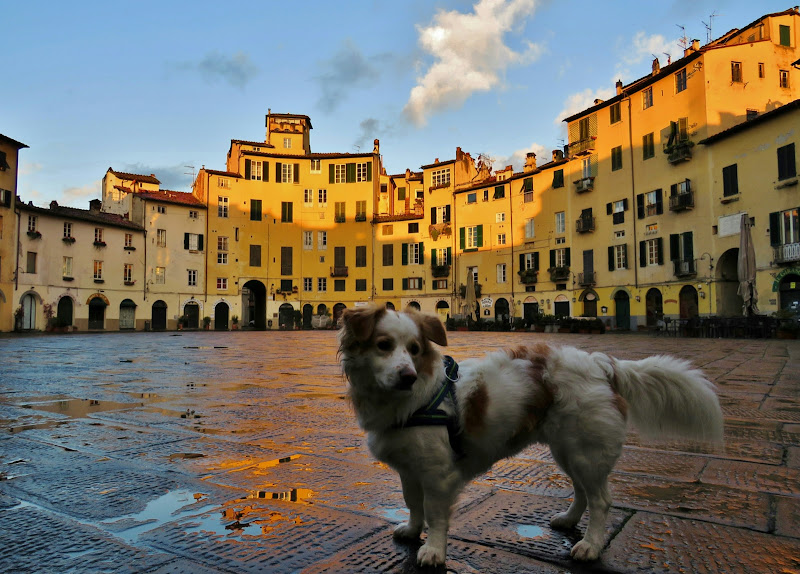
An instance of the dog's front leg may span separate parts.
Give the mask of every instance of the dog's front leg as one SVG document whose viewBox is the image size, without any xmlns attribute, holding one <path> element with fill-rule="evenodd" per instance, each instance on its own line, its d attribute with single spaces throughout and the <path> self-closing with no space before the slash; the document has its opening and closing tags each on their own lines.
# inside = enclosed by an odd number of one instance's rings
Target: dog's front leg
<svg viewBox="0 0 800 574">
<path fill-rule="evenodd" d="M 439 476 L 436 481 L 428 481 L 424 486 L 424 506 L 425 518 L 428 524 L 428 533 L 426 543 L 418 550 L 417 559 L 420 566 L 440 566 L 445 564 L 447 539 L 451 511 L 461 487 L 460 481 L 455 469 L 443 476 Z"/>
<path fill-rule="evenodd" d="M 420 536 L 424 523 L 424 498 L 422 486 L 416 477 L 406 474 L 400 475 L 404 499 L 409 510 L 410 517 L 408 522 L 400 525 L 395 529 L 393 534 L 396 539 L 416 539 Z"/>
</svg>

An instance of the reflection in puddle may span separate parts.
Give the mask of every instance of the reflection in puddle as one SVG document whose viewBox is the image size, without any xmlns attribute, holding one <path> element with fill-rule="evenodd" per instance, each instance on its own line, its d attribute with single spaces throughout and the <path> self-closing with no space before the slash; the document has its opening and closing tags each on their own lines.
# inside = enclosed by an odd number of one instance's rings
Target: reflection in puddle
<svg viewBox="0 0 800 574">
<path fill-rule="evenodd" d="M 399 523 L 407 521 L 409 517 L 409 511 L 405 508 L 379 508 L 375 510 L 377 510 L 381 516 L 395 523 Z"/>
<path fill-rule="evenodd" d="M 273 499 L 294 502 L 301 502 L 313 496 L 313 491 L 309 489 L 301 489 L 295 488 L 288 491 L 280 492 L 274 492 L 258 491 L 248 496 L 247 498 L 268 499 Z"/>
<path fill-rule="evenodd" d="M 29 403 L 21 406 L 25 408 L 48 412 L 62 414 L 75 418 L 85 417 L 92 413 L 108 411 L 128 409 L 140 407 L 146 404 L 142 402 L 128 403 L 87 399 L 69 399 L 56 401 Z"/>
<path fill-rule="evenodd" d="M 541 538 L 545 536 L 544 530 L 540 527 L 535 525 L 518 525 L 516 531 L 519 536 L 523 538 Z"/>
<path fill-rule="evenodd" d="M 269 536 L 279 529 L 283 529 L 305 523 L 300 516 L 256 508 L 250 505 L 239 508 L 228 508 L 222 511 L 220 518 L 215 514 L 194 517 L 186 527 L 186 533 L 205 534 L 209 533 L 227 537 L 244 535 L 253 536 Z"/>
<path fill-rule="evenodd" d="M 198 504 L 204 499 L 205 495 L 182 490 L 167 492 L 167 493 L 147 503 L 145 509 L 136 514 L 121 517 L 111 522 L 104 522 L 103 525 L 111 530 L 116 530 L 119 537 L 130 543 L 134 542 L 141 533 L 151 530 L 188 513 L 200 513 L 210 510 L 212 506 Z"/>
</svg>

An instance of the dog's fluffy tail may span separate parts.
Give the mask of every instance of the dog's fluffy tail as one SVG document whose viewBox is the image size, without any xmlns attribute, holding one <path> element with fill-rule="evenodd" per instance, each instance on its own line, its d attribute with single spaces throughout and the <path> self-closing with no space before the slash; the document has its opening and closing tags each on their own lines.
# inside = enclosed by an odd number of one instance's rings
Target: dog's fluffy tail
<svg viewBox="0 0 800 574">
<path fill-rule="evenodd" d="M 668 356 L 655 356 L 637 361 L 613 360 L 614 379 L 613 384 L 618 392 L 628 403 L 631 420 L 644 438 L 658 438 L 679 437 L 713 443 L 721 444 L 723 440 L 723 417 L 713 383 L 707 380 L 700 371 L 692 368 L 689 362 Z"/>
</svg>

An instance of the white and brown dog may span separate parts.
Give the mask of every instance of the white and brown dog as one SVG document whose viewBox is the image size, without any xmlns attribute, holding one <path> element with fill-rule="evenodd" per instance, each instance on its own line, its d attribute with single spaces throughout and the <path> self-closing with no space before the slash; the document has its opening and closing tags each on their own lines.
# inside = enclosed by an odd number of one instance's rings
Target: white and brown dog
<svg viewBox="0 0 800 574">
<path fill-rule="evenodd" d="M 573 546 L 571 556 L 579 560 L 595 560 L 603 549 L 605 524 L 611 500 L 606 480 L 622 450 L 628 416 L 643 436 L 677 436 L 718 443 L 722 441 L 722 415 L 712 383 L 685 361 L 660 355 L 637 361 L 617 360 L 601 353 L 589 353 L 570 347 L 556 347 L 541 343 L 461 361 L 458 365 L 438 352 L 432 344 L 447 345 L 445 330 L 439 318 L 414 312 L 399 313 L 382 308 L 366 307 L 344 311 L 339 340 L 339 358 L 349 384 L 349 395 L 360 425 L 368 434 L 368 446 L 375 457 L 399 473 L 410 519 L 395 530 L 395 538 L 417 539 L 427 522 L 428 538 L 417 554 L 419 565 L 441 565 L 445 563 L 447 534 L 452 506 L 461 490 L 472 478 L 488 470 L 497 460 L 514 455 L 533 442 L 548 444 L 555 460 L 573 482 L 574 498 L 568 509 L 550 519 L 553 528 L 574 528 L 588 506 L 589 522 L 584 538 Z"/>
</svg>

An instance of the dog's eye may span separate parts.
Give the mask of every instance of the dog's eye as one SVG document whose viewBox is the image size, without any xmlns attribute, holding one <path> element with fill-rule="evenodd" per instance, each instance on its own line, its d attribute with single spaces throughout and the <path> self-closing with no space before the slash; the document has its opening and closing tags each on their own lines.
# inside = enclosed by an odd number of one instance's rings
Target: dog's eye
<svg viewBox="0 0 800 574">
<path fill-rule="evenodd" d="M 412 343 L 408 348 L 409 351 L 411 355 L 417 355 L 420 351 L 420 346 L 416 343 Z"/>
<path fill-rule="evenodd" d="M 390 339 L 381 339 L 377 341 L 376 345 L 379 350 L 387 352 L 392 350 L 393 344 Z"/>
</svg>

